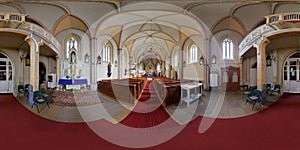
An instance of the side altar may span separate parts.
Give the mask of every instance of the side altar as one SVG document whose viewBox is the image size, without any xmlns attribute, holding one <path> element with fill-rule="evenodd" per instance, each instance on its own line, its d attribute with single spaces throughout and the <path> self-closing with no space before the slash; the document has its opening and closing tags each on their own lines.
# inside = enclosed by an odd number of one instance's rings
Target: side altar
<svg viewBox="0 0 300 150">
<path fill-rule="evenodd" d="M 86 86 L 88 83 L 87 79 L 59 79 L 58 83 L 61 87 L 62 90 L 82 90 L 86 89 Z"/>
</svg>

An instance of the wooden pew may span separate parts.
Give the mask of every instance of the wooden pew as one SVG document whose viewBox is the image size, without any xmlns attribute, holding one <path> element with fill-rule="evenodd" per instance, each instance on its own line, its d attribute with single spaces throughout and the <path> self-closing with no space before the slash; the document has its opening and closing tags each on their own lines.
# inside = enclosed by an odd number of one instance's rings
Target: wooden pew
<svg viewBox="0 0 300 150">
<path fill-rule="evenodd" d="M 136 84 L 136 91 L 137 91 L 136 95 L 137 97 L 136 96 L 137 100 L 141 94 L 142 91 L 144 87 L 144 81 L 139 79 L 134 79 L 128 78 L 130 79 L 114 79 L 110 81 L 114 83 L 119 83 Z"/>
<path fill-rule="evenodd" d="M 163 106 L 178 105 L 180 101 L 181 95 L 181 89 L 180 85 L 183 84 L 185 84 L 194 82 L 196 81 L 190 80 L 177 80 L 162 78 L 163 79 L 158 79 L 154 80 L 155 86 L 155 88 L 159 97 L 159 98 L 163 100 Z"/>
<path fill-rule="evenodd" d="M 115 100 L 126 103 L 130 104 L 134 104 L 134 100 L 138 98 L 137 91 L 137 85 L 136 84 L 117 82 L 112 82 L 109 80 L 103 80 L 99 82 L 98 83 L 98 92 L 99 92 Z"/>
</svg>

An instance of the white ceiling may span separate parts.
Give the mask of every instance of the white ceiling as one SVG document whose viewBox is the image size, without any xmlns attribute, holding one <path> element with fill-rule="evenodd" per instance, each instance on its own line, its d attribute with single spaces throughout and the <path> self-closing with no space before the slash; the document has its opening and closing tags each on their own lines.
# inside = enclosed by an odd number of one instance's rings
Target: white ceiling
<svg viewBox="0 0 300 150">
<path fill-rule="evenodd" d="M 0 3 L 0 10 L 4 12 L 23 13 L 28 14 L 28 17 L 43 25 L 49 32 L 53 32 L 58 21 L 67 15 L 72 15 L 80 19 L 89 27 L 95 24 L 98 20 L 102 21 L 99 30 L 99 35 L 102 31 L 115 26 L 122 26 L 121 44 L 125 45 L 128 41 L 135 43 L 131 52 L 137 55 L 143 55 L 134 51 L 141 49 L 148 49 L 151 44 L 158 55 L 166 55 L 165 50 L 173 50 L 169 45 L 177 46 L 180 38 L 178 31 L 185 31 L 188 35 L 193 31 L 199 31 L 198 36 L 203 37 L 207 34 L 205 27 L 211 30 L 221 21 L 225 18 L 232 17 L 236 19 L 245 30 L 245 33 L 249 33 L 258 24 L 264 19 L 263 17 L 274 13 L 293 12 L 300 12 L 300 2 L 291 0 L 285 1 L 280 0 L 268 1 L 226 0 L 228 1 L 220 0 L 150 0 L 96 0 L 90 1 L 86 0 L 70 1 L 28 1 L 24 0 L 14 1 L 9 1 Z M 0 45 L 8 47 L 17 47 L 18 44 L 12 45 L 0 41 Z M 127 11 L 127 13 L 109 16 L 121 11 Z M 175 12 L 181 12 L 186 13 L 189 17 Z M 18 43 L 19 38 L 15 38 L 16 42 L 10 44 Z M 155 3 L 152 2 L 162 2 L 166 5 Z M 132 12 L 133 9 L 137 9 L 141 11 Z M 198 23 L 203 22 L 204 26 Z M 144 11 L 148 9 L 153 11 Z M 150 32 L 151 29 L 156 32 Z M 154 12 L 153 10 L 160 10 Z"/>
</svg>

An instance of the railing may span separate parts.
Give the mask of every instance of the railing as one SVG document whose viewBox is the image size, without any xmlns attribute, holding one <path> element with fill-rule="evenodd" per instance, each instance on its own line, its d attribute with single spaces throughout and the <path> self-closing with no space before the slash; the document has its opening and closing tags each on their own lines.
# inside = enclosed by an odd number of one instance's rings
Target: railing
<svg viewBox="0 0 300 150">
<path fill-rule="evenodd" d="M 295 12 L 293 13 L 283 13 L 279 14 L 271 15 L 265 17 L 266 19 L 266 23 L 269 24 L 277 23 L 281 21 L 292 22 L 297 22 L 299 21 L 300 23 L 300 12 Z"/>
<path fill-rule="evenodd" d="M 288 22 L 295 23 L 300 22 L 300 12 L 296 12 L 292 13 L 284 13 L 265 16 L 266 20 L 266 24 L 259 27 L 254 30 L 248 34 L 240 44 L 239 47 L 239 56 L 241 56 L 258 40 L 262 35 L 272 31 L 274 31 L 280 28 L 281 27 L 274 28 L 274 24 L 276 27 L 276 24 L 285 21 L 283 22 Z"/>
<path fill-rule="evenodd" d="M 11 13 L 8 13 L 0 12 L 0 20 L 10 21 L 14 21 L 25 22 L 25 18 L 26 14 Z"/>
<path fill-rule="evenodd" d="M 247 48 L 253 45 L 256 40 L 260 38 L 260 34 L 261 35 L 268 32 L 273 31 L 274 29 L 270 27 L 271 26 L 264 24 L 266 25 L 263 25 L 257 28 L 248 34 L 240 44 L 239 47 L 239 56 L 241 56 L 248 50 Z"/>
<path fill-rule="evenodd" d="M 54 46 L 54 47 L 51 48 L 54 49 L 59 54 L 61 54 L 60 45 L 60 44 L 53 35 L 41 27 L 37 25 L 31 23 L 25 22 L 24 24 L 19 27 L 21 29 L 35 33 L 35 34 L 40 36 L 45 40 Z"/>
<path fill-rule="evenodd" d="M 51 48 L 55 51 L 60 55 L 61 54 L 60 45 L 60 44 L 53 35 L 41 27 L 39 26 L 25 21 L 26 14 L 10 13 L 8 13 L 0 12 L 0 21 L 4 21 L 9 22 L 9 21 L 16 22 L 20 22 L 18 25 L 14 26 L 8 26 L 6 27 L 12 28 L 16 28 L 27 31 L 31 32 L 41 37 L 41 38 L 49 43 Z"/>
</svg>

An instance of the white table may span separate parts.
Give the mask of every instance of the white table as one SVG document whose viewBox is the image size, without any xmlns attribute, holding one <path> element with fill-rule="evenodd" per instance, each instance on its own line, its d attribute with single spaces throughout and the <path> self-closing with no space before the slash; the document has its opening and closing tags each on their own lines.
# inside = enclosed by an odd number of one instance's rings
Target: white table
<svg viewBox="0 0 300 150">
<path fill-rule="evenodd" d="M 201 93 L 199 93 L 197 92 L 191 93 L 191 89 L 192 90 L 196 88 L 198 88 L 204 84 L 202 83 L 192 83 L 187 84 L 182 84 L 181 87 L 181 104 L 183 100 L 185 102 L 187 103 L 187 107 L 189 107 L 189 104 L 194 101 L 198 99 L 199 99 L 200 96 L 201 98 L 202 93 L 200 92 L 202 92 L 201 88 L 199 92 Z M 187 94 L 184 98 L 183 94 L 183 90 L 186 90 L 187 92 Z"/>
</svg>

